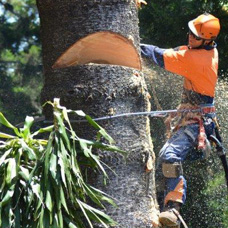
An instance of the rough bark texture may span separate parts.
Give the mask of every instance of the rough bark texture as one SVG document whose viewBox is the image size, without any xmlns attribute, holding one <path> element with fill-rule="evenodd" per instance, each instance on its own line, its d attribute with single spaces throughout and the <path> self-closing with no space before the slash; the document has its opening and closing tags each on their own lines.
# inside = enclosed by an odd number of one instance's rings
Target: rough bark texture
<svg viewBox="0 0 228 228">
<path fill-rule="evenodd" d="M 133 40 L 136 47 L 138 48 L 139 42 L 137 10 L 135 6 L 134 0 L 89 0 L 85 1 L 77 0 L 37 0 L 41 21 L 43 53 L 44 75 L 44 87 L 42 93 L 42 103 L 47 100 L 53 100 L 54 97 L 59 97 L 61 104 L 76 110 L 80 109 L 93 117 L 104 116 L 108 115 L 114 112 L 114 114 L 129 112 L 148 111 L 150 107 L 146 85 L 142 73 L 131 68 L 119 66 L 91 64 L 62 69 L 54 70 L 51 67 L 57 58 L 71 45 L 80 38 L 93 32 L 107 30 L 113 31 Z M 111 171 L 109 174 L 110 178 L 107 186 L 103 186 L 101 178 L 97 177 L 96 184 L 106 192 L 115 198 L 118 206 L 117 209 L 107 205 L 107 213 L 120 224 L 116 227 L 135 228 L 152 227 L 150 222 L 151 216 L 157 213 L 155 195 L 154 169 L 148 177 L 145 171 L 145 162 L 146 158 L 149 154 L 153 157 L 153 147 L 150 136 L 149 118 L 145 117 L 128 117 L 99 122 L 115 140 L 118 146 L 128 152 L 127 160 L 117 154 L 102 153 L 103 159 L 116 173 L 115 176 Z M 89 127 L 82 124 L 75 124 L 76 132 L 80 132 L 90 138 L 90 130 L 84 131 Z M 47 108 L 43 110 L 46 118 L 51 118 L 51 111 Z M 149 193 L 146 191 L 147 187 L 147 178 L 150 179 Z"/>
</svg>

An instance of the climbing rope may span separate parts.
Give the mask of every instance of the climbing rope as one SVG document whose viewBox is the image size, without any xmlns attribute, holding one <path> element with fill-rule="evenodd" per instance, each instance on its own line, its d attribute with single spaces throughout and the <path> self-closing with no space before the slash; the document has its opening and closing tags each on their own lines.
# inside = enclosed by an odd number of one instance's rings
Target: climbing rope
<svg viewBox="0 0 228 228">
<path fill-rule="evenodd" d="M 140 116 L 159 117 L 166 117 L 168 114 L 173 113 L 184 113 L 197 112 L 201 113 L 202 111 L 202 109 L 200 108 L 198 109 L 185 109 L 177 110 L 179 109 L 167 110 L 155 111 L 145 112 L 141 112 L 125 113 L 113 115 L 99 117 L 97 118 L 91 118 L 95 121 L 99 121 L 108 120 L 116 118 L 125 117 Z M 34 122 L 40 122 L 42 121 L 46 123 L 50 123 L 54 122 L 50 120 L 46 120 L 44 116 L 40 116 L 42 117 L 35 118 Z M 83 122 L 88 122 L 87 120 L 71 119 L 72 124 L 74 122 L 78 123 Z M 19 127 L 23 126 L 23 123 L 25 122 L 23 122 L 18 124 L 15 126 Z M 73 112 L 73 110 L 69 110 L 69 112 Z"/>
<path fill-rule="evenodd" d="M 197 112 L 201 112 L 201 109 L 187 109 L 179 110 L 176 109 L 172 110 L 163 110 L 159 111 L 141 112 L 125 113 L 113 115 L 100 117 L 96 118 L 93 118 L 94 121 L 99 121 L 106 120 L 123 117 L 140 116 L 158 117 L 165 117 L 168 115 L 166 114 L 175 113 L 182 113 Z M 87 122 L 87 120 L 72 120 L 72 122 Z"/>
</svg>

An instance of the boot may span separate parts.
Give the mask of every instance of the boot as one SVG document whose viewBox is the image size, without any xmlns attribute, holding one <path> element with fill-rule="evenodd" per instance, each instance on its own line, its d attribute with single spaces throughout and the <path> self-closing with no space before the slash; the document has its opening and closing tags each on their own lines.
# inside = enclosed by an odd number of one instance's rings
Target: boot
<svg viewBox="0 0 228 228">
<path fill-rule="evenodd" d="M 166 206 L 164 210 L 159 216 L 159 221 L 162 225 L 163 227 L 167 227 L 180 228 L 180 224 L 179 213 L 181 204 L 176 202 L 173 202 L 169 201 Z"/>
</svg>

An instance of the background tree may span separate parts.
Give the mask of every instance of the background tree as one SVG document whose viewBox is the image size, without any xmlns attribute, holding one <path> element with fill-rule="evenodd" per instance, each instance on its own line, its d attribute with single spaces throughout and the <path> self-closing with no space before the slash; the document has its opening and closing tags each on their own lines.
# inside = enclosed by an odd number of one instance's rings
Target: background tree
<svg viewBox="0 0 228 228">
<path fill-rule="evenodd" d="M 36 6 L 35 1 L 31 0 L 27 0 L 19 1 L 21 0 L 6 1 L 2 0 L 0 3 L 0 72 L 1 75 L 0 80 L 0 109 L 7 115 L 9 120 L 16 124 L 24 120 L 25 116 L 29 114 L 37 115 L 41 112 L 39 96 L 42 85 L 41 60 L 40 52 L 39 29 L 39 19 Z"/>
</svg>

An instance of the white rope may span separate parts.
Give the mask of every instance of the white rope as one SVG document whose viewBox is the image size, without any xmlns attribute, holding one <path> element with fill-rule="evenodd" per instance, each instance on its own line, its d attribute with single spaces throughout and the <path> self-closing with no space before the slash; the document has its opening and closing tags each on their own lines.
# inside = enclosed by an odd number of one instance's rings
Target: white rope
<svg viewBox="0 0 228 228">
<path fill-rule="evenodd" d="M 146 112 L 141 112 L 125 113 L 113 115 L 100 117 L 96 118 L 91 118 L 95 121 L 109 120 L 111 119 L 123 117 L 141 116 L 160 117 L 165 117 L 168 115 L 166 114 L 175 113 L 183 113 L 198 112 L 202 112 L 202 109 L 200 108 L 198 109 L 187 109 L 177 110 L 179 109 L 169 110 L 154 111 Z M 45 117 L 43 116 L 41 117 L 35 118 L 34 122 L 39 122 L 43 121 L 45 123 L 53 123 L 53 121 L 49 120 L 45 120 Z M 89 122 L 86 120 L 79 120 L 71 119 L 70 122 L 78 122 L 76 123 L 85 122 Z M 20 123 L 15 126 L 19 127 L 23 126 L 24 122 Z"/>
<path fill-rule="evenodd" d="M 113 115 L 100 117 L 96 118 L 91 118 L 95 121 L 99 121 L 106 120 L 123 117 L 140 116 L 160 117 L 164 117 L 168 115 L 166 114 L 173 113 L 185 113 L 196 112 L 200 112 L 203 110 L 199 109 L 185 109 L 179 110 L 176 109 L 172 110 L 165 110 L 159 111 L 141 112 L 125 113 Z M 87 120 L 76 120 L 72 119 L 71 122 L 87 122 Z M 51 122 L 53 121 L 46 120 L 43 122 Z"/>
</svg>

